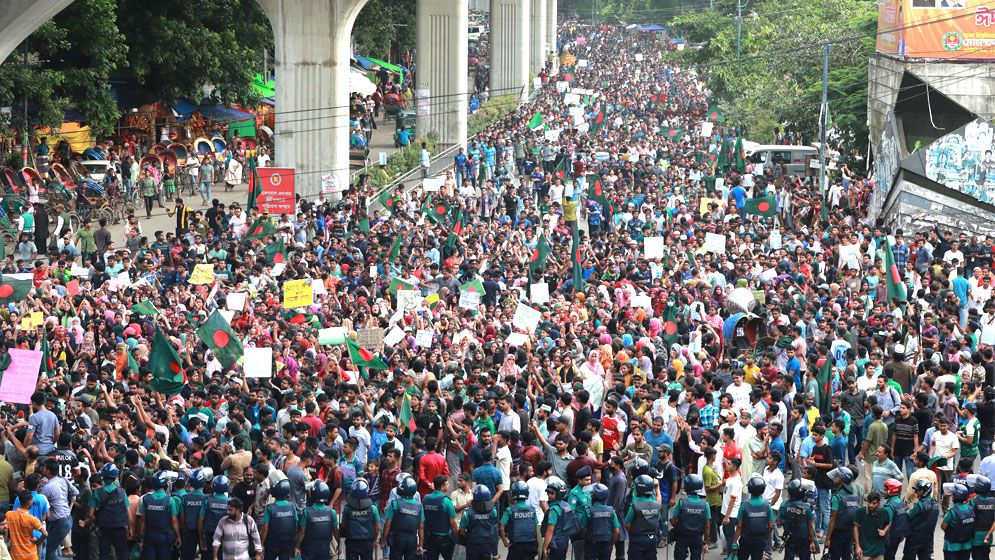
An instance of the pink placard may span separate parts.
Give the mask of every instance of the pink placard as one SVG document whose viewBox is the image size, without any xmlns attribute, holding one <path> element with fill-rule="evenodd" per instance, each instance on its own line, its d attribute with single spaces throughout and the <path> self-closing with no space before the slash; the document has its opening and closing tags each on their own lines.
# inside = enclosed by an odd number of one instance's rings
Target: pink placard
<svg viewBox="0 0 995 560">
<path fill-rule="evenodd" d="M 31 395 L 35 392 L 43 353 L 39 351 L 32 350 L 10 349 L 9 353 L 11 358 L 10 366 L 4 371 L 0 387 L 0 401 L 19 404 L 29 404 Z"/>
</svg>

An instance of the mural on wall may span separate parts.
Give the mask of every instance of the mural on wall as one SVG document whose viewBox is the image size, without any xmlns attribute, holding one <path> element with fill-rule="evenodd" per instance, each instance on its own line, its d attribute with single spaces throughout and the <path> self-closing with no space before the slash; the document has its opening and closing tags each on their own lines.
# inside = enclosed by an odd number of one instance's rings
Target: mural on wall
<svg viewBox="0 0 995 560">
<path fill-rule="evenodd" d="M 895 117 L 893 112 L 889 112 L 882 131 L 881 137 L 875 152 L 875 164 L 873 176 L 875 184 L 871 205 L 871 216 L 876 218 L 880 212 L 896 179 L 900 166 L 899 142 L 896 134 Z"/>
<path fill-rule="evenodd" d="M 988 204 L 995 204 L 995 144 L 995 127 L 981 119 L 976 120 L 938 139 L 927 148 L 925 156 L 925 173 L 928 178 Z"/>
</svg>

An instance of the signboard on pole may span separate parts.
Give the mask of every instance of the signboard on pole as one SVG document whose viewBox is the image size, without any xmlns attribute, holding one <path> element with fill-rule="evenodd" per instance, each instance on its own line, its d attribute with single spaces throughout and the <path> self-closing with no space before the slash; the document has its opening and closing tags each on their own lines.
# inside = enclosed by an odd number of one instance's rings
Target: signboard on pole
<svg viewBox="0 0 995 560">
<path fill-rule="evenodd" d="M 261 211 L 265 211 L 272 215 L 289 214 L 293 215 L 295 211 L 295 172 L 293 168 L 262 167 L 257 169 L 261 184 L 261 193 L 256 201 Z"/>
</svg>

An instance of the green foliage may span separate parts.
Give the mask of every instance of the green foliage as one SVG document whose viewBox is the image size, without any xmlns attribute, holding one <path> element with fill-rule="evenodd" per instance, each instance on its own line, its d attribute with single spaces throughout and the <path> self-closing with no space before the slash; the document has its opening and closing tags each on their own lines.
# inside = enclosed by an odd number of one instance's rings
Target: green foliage
<svg viewBox="0 0 995 560">
<path fill-rule="evenodd" d="M 421 144 L 425 142 L 430 153 L 434 154 L 437 150 L 437 137 L 432 133 L 408 143 L 409 145 L 390 154 L 387 159 L 387 164 L 385 172 L 381 171 L 378 166 L 372 170 L 370 174 L 371 184 L 378 189 L 384 187 L 398 177 L 420 166 Z"/>
<path fill-rule="evenodd" d="M 357 17 L 353 29 L 352 39 L 355 45 L 355 52 L 365 56 L 370 56 L 391 61 L 391 53 L 400 53 L 414 49 L 416 32 L 415 0 L 369 0 Z"/>
<path fill-rule="evenodd" d="M 736 62 L 736 0 L 715 0 L 715 9 L 679 15 L 670 22 L 691 44 L 703 43 L 702 48 L 672 53 L 671 58 L 689 65 L 696 65 L 707 79 L 708 85 L 731 123 L 746 125 L 749 139 L 759 142 L 773 141 L 773 128 L 787 126 L 810 138 L 817 138 L 821 89 L 822 53 L 821 40 L 837 41 L 830 50 L 829 101 L 830 112 L 845 154 L 852 147 L 866 147 L 867 60 L 874 49 L 873 34 L 876 28 L 877 4 L 859 0 L 753 0 L 742 16 L 742 60 Z M 871 37 L 839 41 L 859 34 Z"/>
<path fill-rule="evenodd" d="M 508 115 L 516 109 L 518 102 L 518 96 L 514 94 L 499 96 L 493 97 L 482 103 L 476 112 L 468 118 L 468 136 L 473 137 L 487 129 L 491 125 Z"/>
</svg>

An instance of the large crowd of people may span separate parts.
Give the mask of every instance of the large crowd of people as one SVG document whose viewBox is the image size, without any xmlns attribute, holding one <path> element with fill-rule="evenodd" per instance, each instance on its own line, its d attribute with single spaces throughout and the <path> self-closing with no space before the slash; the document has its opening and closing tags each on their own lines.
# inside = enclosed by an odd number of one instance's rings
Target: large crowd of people
<svg viewBox="0 0 995 560">
<path fill-rule="evenodd" d="M 741 132 L 721 121 L 701 75 L 665 61 L 665 38 L 618 27 L 566 24 L 559 34 L 564 66 L 547 65 L 538 97 L 471 140 L 445 178 L 420 188 L 374 193 L 362 180 L 336 202 L 299 200 L 296 215 L 270 216 L 251 207 L 198 212 L 176 201 L 176 231 L 133 232 L 125 246 L 54 253 L 34 263 L 5 258 L 0 283 L 4 376 L 19 376 L 25 351 L 42 352 L 41 371 L 29 402 L 3 405 L 0 504 L 12 559 L 111 559 L 371 559 L 490 560 L 500 553 L 515 558 L 654 560 L 670 545 L 677 560 L 713 551 L 758 560 L 775 554 L 806 559 L 823 548 L 831 558 L 932 558 L 934 532 L 945 529 L 944 556 L 987 558 L 995 513 L 990 452 L 995 428 L 995 338 L 991 242 L 945 231 L 902 231 L 869 216 L 873 183 L 843 167 L 823 195 L 814 179 L 790 174 L 784 162 L 753 163 L 742 158 Z M 289 308 L 304 286 L 313 303 Z M 269 376 L 257 350 L 272 349 Z"/>
</svg>

